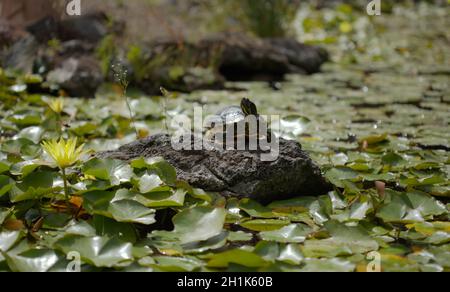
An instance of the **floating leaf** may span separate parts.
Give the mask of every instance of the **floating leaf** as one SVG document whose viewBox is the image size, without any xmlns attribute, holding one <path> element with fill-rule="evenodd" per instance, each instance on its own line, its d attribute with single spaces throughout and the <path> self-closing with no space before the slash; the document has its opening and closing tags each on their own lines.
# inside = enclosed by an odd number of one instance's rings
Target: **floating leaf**
<svg viewBox="0 0 450 292">
<path fill-rule="evenodd" d="M 278 230 L 287 225 L 289 225 L 290 222 L 286 220 L 270 219 L 259 219 L 255 220 L 252 220 L 246 221 L 240 224 L 241 226 L 250 230 L 257 231 L 269 231 Z"/>
<path fill-rule="evenodd" d="M 222 233 L 205 241 L 188 243 L 182 246 L 183 250 L 187 253 L 202 253 L 209 250 L 215 250 L 224 247 L 227 241 L 228 236 L 228 232 L 224 231 Z"/>
<path fill-rule="evenodd" d="M 290 115 L 281 119 L 280 124 L 282 135 L 282 137 L 290 138 L 292 135 L 292 137 L 296 137 L 304 133 L 308 125 L 311 121 L 307 118 L 302 116 L 296 115 Z"/>
<path fill-rule="evenodd" d="M 43 161 L 37 160 L 27 160 L 29 161 L 24 161 L 19 163 L 13 164 L 10 169 L 10 173 L 13 175 L 18 176 L 22 176 L 22 178 L 24 178 L 41 166 L 45 165 L 49 165 Z"/>
<path fill-rule="evenodd" d="M 157 264 L 151 265 L 156 269 L 160 271 L 169 272 L 191 272 L 199 268 L 204 265 L 203 262 L 193 258 L 189 258 L 173 257 L 157 256 L 159 257 L 153 257 Z"/>
<path fill-rule="evenodd" d="M 384 134 L 376 135 L 375 135 L 364 137 L 360 139 L 360 143 L 367 142 L 368 145 L 372 145 L 380 143 L 386 141 L 388 136 L 385 132 Z"/>
<path fill-rule="evenodd" d="M 0 232 L 0 251 L 6 252 L 16 243 L 22 238 L 24 234 L 20 231 L 4 231 Z"/>
<path fill-rule="evenodd" d="M 133 224 L 128 223 L 124 223 L 118 222 L 113 219 L 103 216 L 98 215 L 94 215 L 93 219 L 92 224 L 96 231 L 96 235 L 104 237 L 110 237 L 108 238 L 116 237 L 125 242 L 129 242 L 134 243 L 137 239 L 137 231 Z"/>
<path fill-rule="evenodd" d="M 312 231 L 312 228 L 302 224 L 292 224 L 282 228 L 278 230 L 272 231 L 261 232 L 260 235 L 263 240 L 270 241 L 274 241 L 286 243 L 303 243 L 306 238 Z"/>
<path fill-rule="evenodd" d="M 200 207 L 194 207 L 182 211 L 172 218 L 175 226 L 174 232 L 177 234 L 182 244 L 198 241 L 202 241 L 207 240 L 215 236 L 219 235 L 222 231 L 225 220 L 226 212 L 224 208 Z"/>
<path fill-rule="evenodd" d="M 170 190 L 170 188 L 166 186 L 165 185 L 158 175 L 154 174 L 144 174 L 139 180 L 138 186 L 139 188 L 139 192 L 143 194 L 146 194 L 152 192 L 162 192 Z"/>
<path fill-rule="evenodd" d="M 27 139 L 19 138 L 21 139 L 12 140 L 8 140 L 0 145 L 2 151 L 9 154 L 15 155 L 21 157 L 27 158 L 31 157 L 34 158 L 41 153 L 42 149 L 41 149 L 40 145 L 36 144 L 31 141 Z"/>
<path fill-rule="evenodd" d="M 147 208 L 139 203 L 135 201 L 129 200 L 122 200 L 118 201 L 112 202 L 108 208 L 108 210 L 111 214 L 113 218 L 119 222 L 123 222 L 138 223 L 148 225 L 155 223 L 156 221 L 154 217 L 155 211 L 152 209 Z"/>
<path fill-rule="evenodd" d="M 59 181 L 61 181 L 57 173 L 51 172 L 42 171 L 40 172 L 36 172 L 29 175 L 21 182 L 16 184 L 11 188 L 10 193 L 11 202 L 18 202 L 26 200 L 36 199 L 44 195 L 51 194 L 56 187 L 61 185 Z"/>
<path fill-rule="evenodd" d="M 1 208 L 0 209 L 0 226 L 2 225 L 5 220 L 9 217 L 11 213 L 11 209 Z"/>
<path fill-rule="evenodd" d="M 355 269 L 355 264 L 348 261 L 335 258 L 337 259 L 305 259 L 305 266 L 300 270 L 303 272 L 353 272 Z"/>
<path fill-rule="evenodd" d="M 75 251 L 79 253 L 82 260 L 97 267 L 113 267 L 127 265 L 133 259 L 132 254 L 132 246 L 130 243 L 126 243 L 114 238 L 110 239 L 106 237 L 86 237 L 75 235 L 68 235 L 56 242 L 55 246 L 66 254 Z"/>
<path fill-rule="evenodd" d="M 306 240 L 302 250 L 305 256 L 310 257 L 333 257 L 361 253 L 365 253 L 378 250 L 379 246 L 377 242 L 369 236 L 369 235 L 361 226 L 354 227 L 350 227 L 336 221 L 329 221 L 325 223 L 325 227 L 331 236 L 330 238 L 321 240 Z"/>
<path fill-rule="evenodd" d="M 338 187 L 344 188 L 344 185 L 341 180 L 352 180 L 357 179 L 359 174 L 355 171 L 349 168 L 334 168 L 326 172 L 325 176 L 330 182 Z"/>
<path fill-rule="evenodd" d="M 19 253 L 12 251 L 4 255 L 11 270 L 17 272 L 47 272 L 59 262 L 61 258 L 54 250 L 44 249 L 31 249 Z"/>
<path fill-rule="evenodd" d="M 229 232 L 228 239 L 228 240 L 232 242 L 239 241 L 250 241 L 253 237 L 253 235 L 252 234 L 241 231 L 236 231 L 238 232 Z"/>
<path fill-rule="evenodd" d="M 275 242 L 263 241 L 259 241 L 256 245 L 253 252 L 258 255 L 260 255 L 263 259 L 267 261 L 274 262 L 279 256 L 280 252 L 280 248 L 279 244 Z"/>
<path fill-rule="evenodd" d="M 148 170 L 153 171 L 168 185 L 173 185 L 176 183 L 177 175 L 175 168 L 170 164 L 162 158 L 158 157 L 151 158 L 145 158 L 147 159 L 142 158 L 134 160 L 130 163 L 133 168 L 142 169 L 144 168 Z"/>
<path fill-rule="evenodd" d="M 224 268 L 228 267 L 231 263 L 249 267 L 257 268 L 266 265 L 266 261 L 260 256 L 254 253 L 240 249 L 232 249 L 234 250 L 226 251 L 221 253 L 215 254 L 212 256 L 207 264 L 208 267 L 215 268 Z"/>
<path fill-rule="evenodd" d="M 8 118 L 8 120 L 17 125 L 23 127 L 31 126 L 36 125 L 40 125 L 42 121 L 41 117 L 37 114 L 32 112 L 26 112 L 24 113 L 16 114 Z"/>
<path fill-rule="evenodd" d="M 146 194 L 139 194 L 135 196 L 135 200 L 147 207 L 155 208 L 166 207 L 180 207 L 184 205 L 186 191 L 182 189 L 178 189 L 175 191 L 170 190 L 165 192 L 157 192 Z"/>
<path fill-rule="evenodd" d="M 271 208 L 262 206 L 262 205 L 255 201 L 248 199 L 244 199 L 239 202 L 239 208 L 246 212 L 248 214 L 252 217 L 261 218 L 276 218 L 279 216 L 273 213 Z"/>
<path fill-rule="evenodd" d="M 10 167 L 10 163 L 9 163 L 5 161 L 0 160 L 0 174 L 4 173 L 8 171 L 9 171 Z"/>
<path fill-rule="evenodd" d="M 91 160 L 84 164 L 83 169 L 84 174 L 93 176 L 99 179 L 108 181 L 114 186 L 119 185 L 122 183 L 129 182 L 133 175 L 133 171 L 129 165 L 122 161 L 110 159 L 101 159 L 95 158 Z"/>
<path fill-rule="evenodd" d="M 19 138 L 24 138 L 34 142 L 35 144 L 39 144 L 41 141 L 42 137 L 45 132 L 45 129 L 39 126 L 32 126 L 34 127 L 29 127 L 22 130 L 18 133 L 16 137 Z"/>
<path fill-rule="evenodd" d="M 89 212 L 112 218 L 119 222 L 132 223 L 138 223 L 148 225 L 153 224 L 155 221 L 154 215 L 155 211 L 146 207 L 135 201 L 126 199 L 114 200 L 115 194 L 116 193 L 104 191 L 94 191 L 83 194 L 84 201 L 83 202 L 84 206 Z"/>
<path fill-rule="evenodd" d="M 381 218 L 385 222 L 409 223 L 422 222 L 434 216 L 440 215 L 448 212 L 443 204 L 426 194 L 418 191 L 405 193 L 400 193 L 387 189 L 386 192 L 387 197 L 386 202 L 379 210 L 377 213 L 377 217 Z"/>
<path fill-rule="evenodd" d="M 280 254 L 277 259 L 278 260 L 290 264 L 294 265 L 298 265 L 303 261 L 304 257 L 301 251 L 299 246 L 294 244 L 288 244 L 281 250 Z"/>
<path fill-rule="evenodd" d="M 13 186 L 14 182 L 10 177 L 6 176 L 0 175 L 0 197 L 1 197 L 10 191 Z"/>
</svg>

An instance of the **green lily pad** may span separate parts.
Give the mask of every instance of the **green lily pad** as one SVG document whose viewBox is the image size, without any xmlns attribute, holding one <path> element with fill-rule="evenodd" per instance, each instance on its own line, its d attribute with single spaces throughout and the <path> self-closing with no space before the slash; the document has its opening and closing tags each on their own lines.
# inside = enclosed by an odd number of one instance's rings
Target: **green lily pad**
<svg viewBox="0 0 450 292">
<path fill-rule="evenodd" d="M 325 223 L 325 227 L 331 236 L 330 238 L 319 240 L 314 239 L 305 241 L 302 251 L 305 256 L 315 258 L 325 257 L 348 256 L 353 254 L 366 253 L 372 251 L 376 251 L 379 249 L 379 245 L 376 240 L 372 239 L 366 231 L 361 226 L 354 227 L 350 227 L 336 221 L 330 221 Z"/>
<path fill-rule="evenodd" d="M 10 163 L 9 163 L 5 161 L 0 160 L 0 174 L 2 174 L 8 171 L 9 171 L 10 167 Z"/>
<path fill-rule="evenodd" d="M 24 178 L 41 166 L 45 165 L 49 166 L 49 164 L 43 161 L 37 160 L 27 160 L 29 161 L 24 161 L 19 163 L 13 164 L 10 168 L 10 173 L 17 176 L 22 176 L 22 178 Z"/>
<path fill-rule="evenodd" d="M 251 267 L 255 268 L 262 267 L 268 263 L 260 256 L 254 253 L 240 249 L 235 249 L 227 251 L 221 253 L 215 254 L 208 260 L 207 266 L 213 268 L 225 268 L 232 264 L 236 264 L 241 265 L 247 267 Z"/>
<path fill-rule="evenodd" d="M 300 270 L 303 272 L 353 272 L 356 268 L 355 264 L 348 261 L 335 258 L 337 259 L 305 259 L 305 266 Z"/>
<path fill-rule="evenodd" d="M 0 226 L 2 225 L 5 220 L 9 217 L 12 211 L 11 209 L 4 208 L 0 208 Z"/>
<path fill-rule="evenodd" d="M 1 146 L 0 144 L 1 151 L 13 155 L 26 158 L 26 157 L 30 157 L 34 158 L 42 152 L 42 148 L 38 145 L 27 139 L 21 138 L 18 139 L 14 140 L 8 140 L 4 142 L 3 141 Z"/>
<path fill-rule="evenodd" d="M 325 177 L 333 184 L 338 187 L 344 188 L 344 184 L 341 182 L 344 180 L 352 180 L 357 179 L 359 174 L 355 171 L 349 168 L 334 168 L 326 172 Z"/>
<path fill-rule="evenodd" d="M 134 160 L 130 163 L 132 167 L 138 169 L 146 169 L 155 172 L 165 183 L 169 185 L 173 185 L 176 183 L 177 175 L 175 168 L 170 164 L 162 158 L 157 157 L 155 158 L 145 158 L 147 159 L 142 158 Z"/>
<path fill-rule="evenodd" d="M 154 192 L 147 194 L 137 194 L 134 199 L 142 204 L 147 207 L 155 208 L 168 207 L 179 207 L 183 206 L 185 201 L 186 191 L 182 189 L 178 189 L 175 191 L 171 190 L 163 192 Z"/>
<path fill-rule="evenodd" d="M 137 239 L 137 231 L 133 224 L 127 223 L 118 222 L 113 219 L 104 216 L 98 215 L 93 215 L 92 225 L 95 229 L 96 235 L 110 238 L 114 237 L 118 237 L 121 241 L 134 243 Z"/>
<path fill-rule="evenodd" d="M 19 272 L 47 272 L 57 264 L 62 258 L 56 251 L 48 249 L 31 249 L 18 253 L 12 251 L 4 255 L 8 264 L 12 271 Z"/>
<path fill-rule="evenodd" d="M 83 261 L 98 267 L 118 267 L 130 264 L 133 259 L 132 254 L 132 245 L 129 243 L 125 243 L 115 238 L 99 237 L 86 237 L 75 235 L 68 235 L 56 242 L 55 246 L 66 254 L 75 251 L 79 253 Z"/>
<path fill-rule="evenodd" d="M 25 235 L 20 231 L 3 231 L 1 232 L 0 233 L 0 251 L 6 252 Z"/>
<path fill-rule="evenodd" d="M 159 256 L 154 258 L 157 264 L 152 265 L 156 270 L 166 272 L 192 272 L 198 269 L 204 265 L 204 263 L 195 258 L 179 257 L 173 257 Z"/>
<path fill-rule="evenodd" d="M 34 127 L 29 127 L 24 129 L 20 131 L 17 135 L 18 138 L 22 138 L 27 139 L 34 142 L 35 144 L 39 144 L 41 142 L 43 134 L 45 133 L 45 129 L 43 127 L 37 126 L 32 126 Z"/>
<path fill-rule="evenodd" d="M 253 235 L 252 234 L 241 231 L 237 231 L 235 232 L 229 232 L 228 239 L 228 240 L 232 242 L 241 241 L 250 241 L 253 237 Z"/>
<path fill-rule="evenodd" d="M 150 225 L 156 222 L 154 215 L 156 210 L 150 209 L 135 201 L 129 200 L 113 201 L 108 208 L 108 210 L 111 214 L 113 218 L 119 222 L 139 223 L 146 225 Z"/>
<path fill-rule="evenodd" d="M 304 259 L 304 257 L 299 246 L 295 244 L 288 244 L 283 248 L 281 249 L 280 254 L 277 259 L 279 261 L 287 263 L 293 265 L 299 265 Z"/>
<path fill-rule="evenodd" d="M 272 212 L 272 209 L 268 207 L 265 207 L 255 201 L 248 199 L 242 199 L 239 203 L 239 208 L 246 212 L 248 214 L 252 217 L 259 218 L 276 218 L 279 216 Z"/>
<path fill-rule="evenodd" d="M 133 175 L 133 171 L 129 165 L 122 161 L 111 159 L 102 159 L 94 158 L 83 165 L 82 169 L 84 174 L 93 176 L 99 179 L 109 181 L 111 185 L 116 186 L 129 181 Z"/>
<path fill-rule="evenodd" d="M 162 192 L 170 190 L 170 187 L 166 186 L 159 176 L 155 174 L 144 174 L 139 180 L 138 186 L 139 190 L 140 193 L 145 194 L 153 192 Z"/>
<path fill-rule="evenodd" d="M 92 191 L 84 194 L 84 207 L 93 214 L 97 214 L 114 219 L 119 222 L 132 223 L 138 223 L 148 225 L 155 223 L 155 210 L 146 207 L 138 202 L 133 200 L 123 199 L 114 200 L 116 193 L 105 191 Z"/>
<path fill-rule="evenodd" d="M 186 254 L 187 253 L 203 253 L 206 251 L 219 249 L 225 246 L 226 243 L 228 238 L 228 232 L 224 231 L 223 232 L 216 236 L 204 241 L 198 242 L 194 242 L 186 244 L 185 243 L 182 247 Z"/>
<path fill-rule="evenodd" d="M 300 243 L 304 242 L 307 236 L 313 231 L 311 227 L 303 224 L 292 224 L 279 229 L 280 230 L 261 232 L 260 237 L 264 240 L 269 241 L 273 241 L 287 243 Z"/>
<path fill-rule="evenodd" d="M 40 172 L 35 172 L 29 175 L 21 182 L 17 183 L 11 188 L 10 192 L 10 196 L 11 202 L 20 202 L 20 201 L 36 199 L 42 196 L 46 195 L 51 194 L 56 187 L 61 185 L 59 184 L 60 179 L 58 173 L 42 171 Z"/>
<path fill-rule="evenodd" d="M 422 222 L 434 217 L 448 212 L 443 204 L 427 194 L 417 191 L 405 193 L 399 193 L 391 190 L 387 190 L 386 195 L 387 195 L 386 202 L 379 210 L 377 213 L 377 217 L 381 218 L 385 222 L 407 223 Z"/>
<path fill-rule="evenodd" d="M 175 227 L 174 231 L 182 244 L 207 240 L 221 233 L 224 225 L 226 213 L 225 209 L 221 208 L 203 207 L 194 207 L 182 211 L 175 216 L 174 215 L 173 222 Z"/>
<path fill-rule="evenodd" d="M 10 177 L 6 176 L 0 175 L 0 197 L 1 197 L 10 191 L 13 186 L 14 182 Z"/>
<path fill-rule="evenodd" d="M 270 219 L 255 219 L 257 220 L 252 220 L 246 221 L 240 224 L 241 226 L 250 230 L 257 231 L 271 231 L 278 230 L 290 224 L 290 221 L 286 220 Z"/>
</svg>

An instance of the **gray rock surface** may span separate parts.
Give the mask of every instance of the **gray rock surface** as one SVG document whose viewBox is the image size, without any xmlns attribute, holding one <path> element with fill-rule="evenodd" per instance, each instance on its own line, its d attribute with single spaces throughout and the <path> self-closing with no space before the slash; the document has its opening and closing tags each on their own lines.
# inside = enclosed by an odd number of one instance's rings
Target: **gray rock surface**
<svg viewBox="0 0 450 292">
<path fill-rule="evenodd" d="M 72 57 L 65 60 L 56 68 L 48 73 L 47 77 L 47 81 L 58 85 L 67 92 L 70 96 L 77 97 L 93 97 L 97 89 L 104 80 L 100 67 L 96 59 L 90 56 L 84 56 L 77 58 Z"/>
<path fill-rule="evenodd" d="M 275 200 L 281 200 L 304 195 L 315 196 L 324 194 L 331 190 L 331 186 L 323 177 L 320 169 L 302 149 L 300 144 L 294 141 L 280 140 L 280 153 L 278 159 L 272 162 L 260 161 L 261 152 L 255 151 L 227 151 L 215 150 L 211 151 L 203 150 L 188 150 L 177 151 L 172 148 L 170 135 L 159 134 L 124 146 L 115 151 L 104 152 L 97 155 L 105 159 L 106 157 L 128 161 L 140 157 L 162 157 L 176 168 L 179 179 L 186 181 L 193 186 L 209 191 L 219 192 L 227 196 L 248 197 L 265 204 Z"/>
</svg>

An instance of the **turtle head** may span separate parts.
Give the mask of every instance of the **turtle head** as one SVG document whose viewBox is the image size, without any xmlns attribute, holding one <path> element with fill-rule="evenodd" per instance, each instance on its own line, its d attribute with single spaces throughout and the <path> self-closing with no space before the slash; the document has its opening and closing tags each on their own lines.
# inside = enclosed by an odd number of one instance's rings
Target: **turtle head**
<svg viewBox="0 0 450 292">
<path fill-rule="evenodd" d="M 258 113 L 256 105 L 248 99 L 247 98 L 243 98 L 241 102 L 241 108 L 246 117 L 247 116 L 253 115 L 258 116 Z"/>
</svg>

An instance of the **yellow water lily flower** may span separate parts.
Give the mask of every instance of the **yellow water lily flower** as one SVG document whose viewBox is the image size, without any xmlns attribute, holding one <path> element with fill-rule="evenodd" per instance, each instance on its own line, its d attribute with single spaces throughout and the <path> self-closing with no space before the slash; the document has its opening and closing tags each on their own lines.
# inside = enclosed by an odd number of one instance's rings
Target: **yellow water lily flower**
<svg viewBox="0 0 450 292">
<path fill-rule="evenodd" d="M 48 102 L 49 107 L 56 113 L 60 115 L 64 108 L 64 99 L 62 98 L 56 98 L 58 99 L 54 99 Z"/>
<path fill-rule="evenodd" d="M 77 146 L 77 138 L 71 138 L 67 140 L 67 141 L 61 138 L 58 142 L 56 139 L 49 141 L 45 141 L 41 144 L 44 149 L 61 169 L 64 169 L 73 165 L 80 160 L 81 156 L 87 152 L 83 151 L 84 144 L 78 147 Z"/>
</svg>

